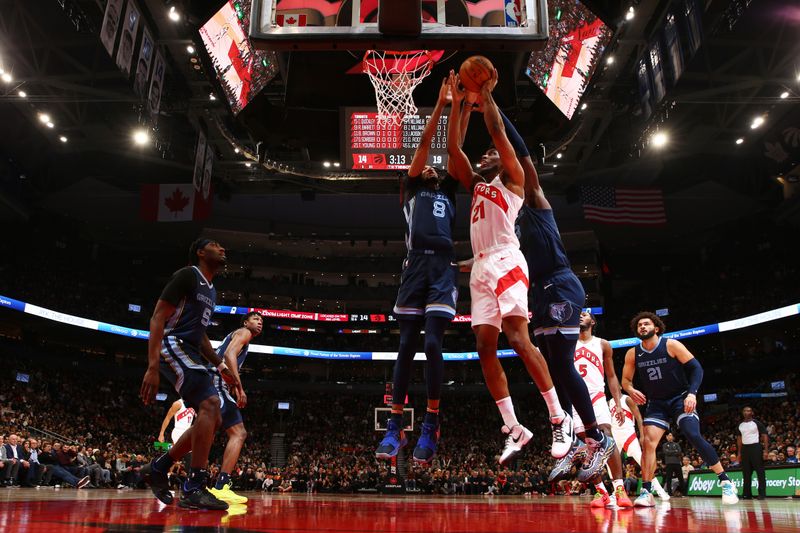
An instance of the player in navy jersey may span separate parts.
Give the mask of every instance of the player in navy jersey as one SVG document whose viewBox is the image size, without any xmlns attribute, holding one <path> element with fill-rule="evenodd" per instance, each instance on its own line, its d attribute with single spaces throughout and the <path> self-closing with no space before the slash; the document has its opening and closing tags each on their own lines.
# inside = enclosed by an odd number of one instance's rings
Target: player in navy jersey
<svg viewBox="0 0 800 533">
<path fill-rule="evenodd" d="M 704 461 L 718 475 L 722 492 L 722 501 L 725 505 L 738 503 L 737 491 L 722 467 L 717 452 L 700 434 L 699 417 L 696 410 L 696 395 L 702 382 L 703 370 L 701 365 L 681 342 L 661 337 L 665 329 L 664 322 L 655 313 L 641 312 L 632 319 L 630 325 L 632 331 L 641 341 L 640 345 L 629 349 L 626 354 L 621 385 L 638 405 L 646 405 L 644 416 L 643 456 L 641 465 L 643 482 L 640 495 L 634 502 L 635 506 L 650 507 L 655 505 L 651 490 L 656 464 L 656 449 L 664 433 L 670 429 L 670 423 L 675 421 L 683 434 L 698 451 Z M 641 391 L 633 387 L 633 376 L 636 375 Z"/>
<path fill-rule="evenodd" d="M 577 276 L 573 273 L 557 226 L 552 208 L 544 193 L 530 152 L 511 121 L 501 113 L 505 128 L 525 175 L 525 199 L 517 219 L 516 228 L 521 250 L 528 264 L 530 280 L 529 296 L 533 313 L 532 324 L 537 345 L 546 359 L 561 406 L 567 414 L 567 422 L 561 424 L 560 438 L 573 443 L 569 453 L 558 463 L 569 464 L 577 447 L 570 415 L 573 407 L 583 422 L 586 438 L 586 453 L 577 478 L 585 482 L 599 474 L 616 447 L 612 437 L 603 433 L 598 426 L 590 395 L 585 382 L 578 373 L 573 362 L 576 344 L 580 331 L 579 326 L 582 308 L 585 301 L 585 292 Z"/>
<path fill-rule="evenodd" d="M 211 493 L 218 498 L 231 504 L 242 504 L 248 501 L 246 497 L 236 494 L 231 490 L 230 475 L 236 465 L 243 445 L 247 436 L 240 409 L 245 407 L 247 400 L 244 393 L 235 400 L 231 394 L 228 386 L 217 371 L 212 371 L 214 384 L 221 402 L 222 429 L 227 433 L 228 439 L 224 452 L 221 468 L 214 488 L 210 489 Z M 224 361 L 228 367 L 236 367 L 239 372 L 247 357 L 250 341 L 261 333 L 263 325 L 263 318 L 258 312 L 249 312 L 243 318 L 241 327 L 228 334 L 217 349 L 217 353 Z"/>
<path fill-rule="evenodd" d="M 408 250 L 394 311 L 400 327 L 400 344 L 394 369 L 392 407 L 386 433 L 375 452 L 377 459 L 391 459 L 408 443 L 403 431 L 402 416 L 409 384 L 412 363 L 417 350 L 420 333 L 423 327 L 425 331 L 424 351 L 426 356 L 427 407 L 421 430 L 421 434 L 413 453 L 415 462 L 428 463 L 435 456 L 439 437 L 439 407 L 444 365 L 442 351 L 444 332 L 456 313 L 458 265 L 455 261 L 452 233 L 455 214 L 455 194 L 458 183 L 449 174 L 427 164 L 431 141 L 439 123 L 442 112 L 448 101 L 448 85 L 446 79 L 442 84 L 436 105 L 423 131 L 403 184 L 404 196 L 403 211 L 407 225 L 406 241 Z"/>
<path fill-rule="evenodd" d="M 141 386 L 140 395 L 145 404 L 152 404 L 159 387 L 159 370 L 174 387 L 187 406 L 193 408 L 197 414 L 194 425 L 184 433 L 167 453 L 156 459 L 143 470 L 157 498 L 167 505 L 173 501 L 166 476 L 171 465 L 191 451 L 191 472 L 183 487 L 179 505 L 184 508 L 225 510 L 229 507 L 206 490 L 208 456 L 215 432 L 221 422 L 220 401 L 207 363 L 217 366 L 230 382 L 237 397 L 243 394 L 237 368 L 228 369 L 215 352 L 206 334 L 215 307 L 216 293 L 212 282 L 213 278 L 226 262 L 225 249 L 210 239 L 199 239 L 191 245 L 189 252 L 190 265 L 175 272 L 160 296 L 150 321 L 148 352 L 148 367 Z"/>
</svg>

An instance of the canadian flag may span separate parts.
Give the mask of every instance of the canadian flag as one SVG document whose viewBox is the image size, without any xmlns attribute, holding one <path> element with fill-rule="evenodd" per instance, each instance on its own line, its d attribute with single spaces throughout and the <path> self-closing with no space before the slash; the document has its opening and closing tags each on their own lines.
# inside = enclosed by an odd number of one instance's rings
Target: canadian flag
<svg viewBox="0 0 800 533">
<path fill-rule="evenodd" d="M 209 217 L 211 213 L 211 200 L 213 196 L 209 194 L 207 199 L 203 199 L 203 194 L 195 190 L 192 183 L 182 184 L 148 184 L 142 185 L 141 194 L 140 217 L 144 220 L 163 222 L 178 222 L 196 220 L 203 220 Z"/>
<path fill-rule="evenodd" d="M 277 25 L 282 27 L 301 26 L 306 26 L 307 22 L 307 17 L 305 14 L 289 13 L 276 15 L 276 21 Z"/>
</svg>

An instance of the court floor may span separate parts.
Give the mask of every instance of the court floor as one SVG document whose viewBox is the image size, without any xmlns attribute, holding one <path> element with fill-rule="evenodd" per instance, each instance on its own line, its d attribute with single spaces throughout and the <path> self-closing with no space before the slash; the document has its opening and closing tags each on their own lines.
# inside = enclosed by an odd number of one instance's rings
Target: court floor
<svg viewBox="0 0 800 533">
<path fill-rule="evenodd" d="M 400 496 L 325 495 L 249 493 L 250 501 L 245 505 L 231 507 L 227 512 L 187 511 L 174 506 L 164 506 L 151 497 L 149 491 L 85 490 L 41 488 L 37 489 L 0 489 L 0 531 L 51 532 L 150 531 L 188 532 L 222 531 L 381 532 L 560 532 L 564 531 L 618 533 L 646 531 L 665 532 L 795 532 L 800 530 L 800 499 L 779 499 L 741 502 L 736 506 L 722 506 L 719 498 L 684 498 L 658 503 L 656 508 L 620 511 L 590 510 L 588 497 Z"/>
</svg>

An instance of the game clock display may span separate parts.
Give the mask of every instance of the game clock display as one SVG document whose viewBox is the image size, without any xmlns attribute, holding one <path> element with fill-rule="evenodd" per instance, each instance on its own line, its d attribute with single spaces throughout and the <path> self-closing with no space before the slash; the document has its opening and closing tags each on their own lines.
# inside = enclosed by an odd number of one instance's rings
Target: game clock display
<svg viewBox="0 0 800 533">
<path fill-rule="evenodd" d="M 342 109 L 342 137 L 344 141 L 343 165 L 346 169 L 357 170 L 408 170 L 424 129 L 433 110 L 432 108 L 420 108 L 418 113 L 399 125 L 379 122 L 376 108 L 353 108 L 347 107 Z M 442 114 L 431 142 L 427 164 L 445 169 L 447 162 L 447 114 Z"/>
</svg>

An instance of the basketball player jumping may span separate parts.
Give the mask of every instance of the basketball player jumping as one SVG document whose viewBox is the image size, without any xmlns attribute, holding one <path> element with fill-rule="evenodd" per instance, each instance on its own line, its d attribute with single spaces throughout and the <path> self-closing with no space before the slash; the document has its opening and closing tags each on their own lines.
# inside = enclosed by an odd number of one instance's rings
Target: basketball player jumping
<svg viewBox="0 0 800 533">
<path fill-rule="evenodd" d="M 184 404 L 183 400 L 179 398 L 172 404 L 163 421 L 158 438 L 158 441 L 163 443 L 165 440 L 165 432 L 171 420 L 174 418 L 174 422 L 173 429 L 171 433 L 171 441 L 173 445 L 177 442 L 181 435 L 190 428 L 195 416 L 195 410 L 189 407 Z"/>
<path fill-rule="evenodd" d="M 222 465 L 214 488 L 210 489 L 211 494 L 230 504 L 245 504 L 249 498 L 237 494 L 231 490 L 230 474 L 235 467 L 247 436 L 240 409 L 246 406 L 247 399 L 244 392 L 238 397 L 238 401 L 233 398 L 229 388 L 217 370 L 212 370 L 213 382 L 221 402 L 222 429 L 227 433 L 228 438 L 223 455 Z M 248 312 L 243 318 L 241 327 L 228 334 L 217 349 L 217 353 L 223 360 L 227 367 L 236 367 L 239 372 L 246 359 L 250 341 L 261 333 L 263 325 L 263 318 L 258 312 Z"/>
<path fill-rule="evenodd" d="M 437 129 L 442 112 L 448 101 L 449 86 L 445 78 L 442 84 L 436 105 L 423 131 L 403 185 L 405 193 L 403 210 L 407 225 L 406 241 L 408 253 L 404 262 L 399 291 L 394 309 L 400 328 L 400 344 L 394 369 L 392 409 L 385 436 L 374 453 L 378 459 L 391 459 L 407 444 L 403 429 L 402 417 L 411 374 L 411 369 L 421 331 L 424 326 L 426 360 L 427 408 L 419 439 L 413 453 L 415 462 L 428 463 L 435 456 L 439 437 L 439 408 L 444 366 L 442 350 L 445 329 L 455 315 L 458 267 L 455 261 L 452 233 L 455 214 L 455 193 L 459 183 L 448 174 L 427 164 L 431 141 Z"/>
<path fill-rule="evenodd" d="M 642 455 L 642 450 L 637 433 L 637 427 L 640 436 L 644 437 L 644 431 L 642 417 L 637 405 L 627 394 L 621 394 L 619 408 L 617 402 L 612 398 L 608 400 L 608 405 L 611 415 L 611 429 L 613 437 L 618 445 L 620 452 L 624 452 L 626 456 L 632 459 L 641 467 Z M 666 501 L 671 498 L 660 484 L 657 477 L 653 477 L 652 484 L 654 493 Z"/>
<path fill-rule="evenodd" d="M 574 434 L 569 413 L 576 413 L 582 418 L 586 436 L 586 453 L 577 478 L 584 483 L 601 473 L 608 459 L 616 450 L 609 430 L 605 435 L 598 427 L 587 385 L 578 373 L 573 362 L 581 312 L 585 299 L 585 290 L 572 270 L 555 219 L 552 208 L 544 193 L 529 150 L 514 126 L 502 112 L 498 110 L 510 144 L 524 173 L 524 201 L 517 219 L 516 233 L 520 240 L 521 249 L 529 268 L 531 281 L 530 294 L 533 305 L 533 327 L 538 346 L 545 358 L 561 405 L 568 414 L 567 423 L 561 425 L 563 434 L 557 437 L 572 444 Z M 491 148 L 481 160 L 480 167 L 490 169 L 498 151 Z M 563 461 L 571 469 L 572 456 Z M 615 375 L 613 381 L 620 390 Z M 601 396 L 603 390 L 601 375 Z"/>
<path fill-rule="evenodd" d="M 485 122 L 495 147 L 482 161 L 481 174 L 475 174 L 459 143 L 448 142 L 448 153 L 455 176 L 472 194 L 470 235 L 474 258 L 470 282 L 472 323 L 483 373 L 489 390 L 495 400 L 504 422 L 502 431 L 508 435 L 499 459 L 502 464 L 513 458 L 532 437 L 532 433 L 517 420 L 504 371 L 497 357 L 497 345 L 501 327 L 512 347 L 522 360 L 545 400 L 550 416 L 553 434 L 551 454 L 558 459 L 567 454 L 571 445 L 571 417 L 562 409 L 543 356 L 531 343 L 528 331 L 528 266 L 520 250 L 514 224 L 524 199 L 525 175 L 508 138 L 492 92 L 497 82 L 497 72 L 493 71 L 492 78 L 482 86 L 481 97 Z M 448 140 L 461 139 L 461 106 L 465 96 L 457 76 L 451 72 L 450 84 L 453 101 L 448 127 Z M 488 183 L 484 177 L 494 177 Z"/>
<path fill-rule="evenodd" d="M 198 413 L 195 422 L 178 440 L 171 449 L 142 470 L 157 498 L 167 505 L 173 502 L 166 475 L 172 464 L 191 451 L 191 474 L 184 484 L 179 506 L 192 509 L 226 510 L 229 506 L 206 490 L 208 456 L 215 432 L 221 423 L 220 400 L 206 361 L 216 366 L 231 382 L 237 397 L 243 394 L 237 368 L 227 368 L 214 351 L 206 334 L 215 307 L 216 293 L 212 283 L 213 276 L 224 266 L 226 259 L 224 248 L 212 240 L 200 238 L 190 246 L 189 257 L 190 265 L 177 271 L 162 292 L 151 318 L 148 348 L 148 368 L 143 379 L 140 395 L 145 405 L 153 403 L 159 384 L 159 369 L 189 407 Z"/>
<path fill-rule="evenodd" d="M 629 349 L 626 354 L 622 382 L 624 388 L 638 405 L 646 405 L 644 423 L 644 453 L 642 459 L 642 490 L 635 502 L 636 506 L 651 507 L 655 505 L 651 490 L 656 464 L 656 448 L 665 431 L 669 430 L 671 421 L 675 420 L 681 431 L 698 451 L 703 459 L 717 475 L 720 481 L 723 504 L 736 504 L 738 500 L 736 488 L 728 477 L 721 464 L 717 452 L 700 434 L 699 417 L 696 410 L 696 395 L 702 381 L 703 369 L 697 359 L 678 340 L 661 338 L 666 327 L 660 317 L 650 312 L 641 312 L 633 318 L 630 325 L 633 332 L 641 341 L 640 345 Z M 633 375 L 636 374 L 642 391 L 633 387 Z"/>
</svg>

